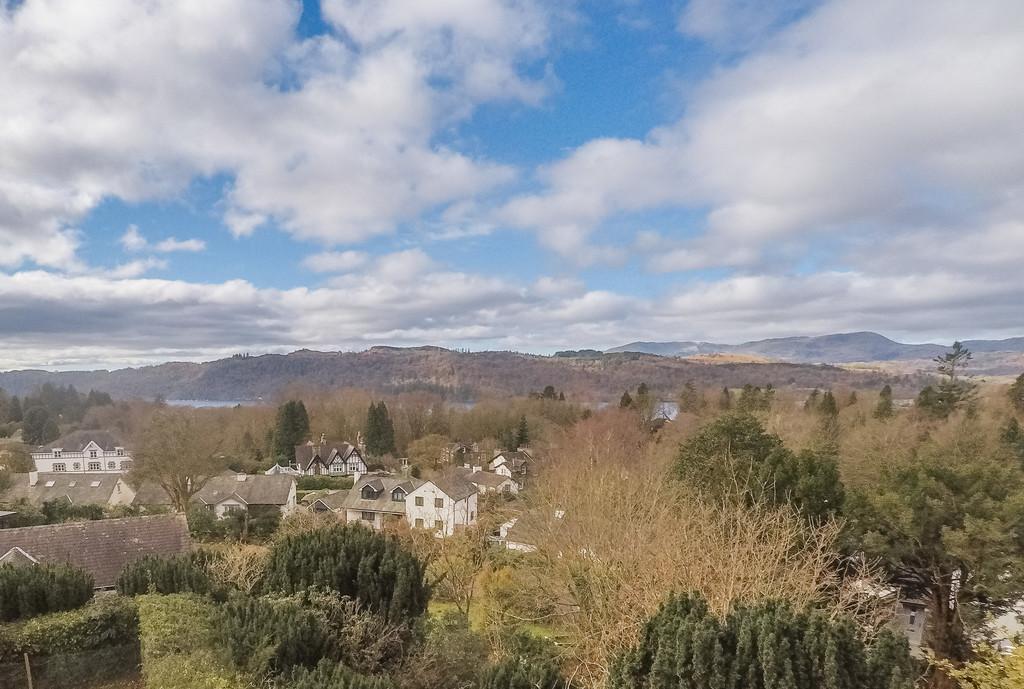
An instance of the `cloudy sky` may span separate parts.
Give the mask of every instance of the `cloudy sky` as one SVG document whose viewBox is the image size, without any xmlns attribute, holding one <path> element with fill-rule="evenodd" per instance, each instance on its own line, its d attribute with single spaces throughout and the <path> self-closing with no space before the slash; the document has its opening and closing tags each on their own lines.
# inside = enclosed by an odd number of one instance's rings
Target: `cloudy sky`
<svg viewBox="0 0 1024 689">
<path fill-rule="evenodd" d="M 740 341 L 763 337 L 871 329 L 907 341 L 1024 335 L 1024 2 L 1015 0 L 280 0 L 0 0 L 0 367 L 104 367 L 255 352 L 424 344 L 531 351 L 610 346 L 638 339 Z"/>
</svg>

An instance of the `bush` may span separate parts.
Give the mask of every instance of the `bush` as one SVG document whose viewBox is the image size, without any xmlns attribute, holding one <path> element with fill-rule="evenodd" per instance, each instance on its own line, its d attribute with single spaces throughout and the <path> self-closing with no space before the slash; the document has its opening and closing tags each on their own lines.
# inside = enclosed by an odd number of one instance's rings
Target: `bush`
<svg viewBox="0 0 1024 689">
<path fill-rule="evenodd" d="M 23 653 L 34 655 L 51 655 L 77 653 L 103 648 L 137 644 L 139 634 L 139 621 L 137 609 L 132 600 L 117 596 L 105 595 L 98 598 L 88 605 L 75 610 L 44 615 L 20 623 L 0 627 L 0 661 L 19 657 Z"/>
<path fill-rule="evenodd" d="M 93 577 L 84 571 L 64 564 L 21 567 L 0 564 L 0 621 L 8 622 L 48 613 L 77 608 L 83 605 L 92 598 L 94 585 Z"/>
<path fill-rule="evenodd" d="M 278 686 L 289 689 L 391 689 L 394 685 L 386 678 L 369 677 L 357 674 L 340 664 L 324 661 L 319 664 L 315 669 L 297 668 L 285 679 Z"/>
<path fill-rule="evenodd" d="M 216 648 L 219 641 L 214 630 L 214 620 L 218 611 L 213 602 L 194 594 L 173 594 L 169 595 L 141 595 L 137 598 L 143 669 L 147 689 L 241 689 L 250 685 L 242 676 L 226 667 L 217 656 Z"/>
<path fill-rule="evenodd" d="M 917 674 L 906 642 L 885 631 L 868 647 L 857 636 L 855 626 L 848 620 L 831 621 L 824 612 L 797 612 L 777 601 L 732 611 L 723 621 L 712 615 L 702 598 L 686 596 L 672 597 L 646 625 L 638 645 L 616 661 L 611 674 L 610 689 L 674 689 L 683 686 L 693 689 L 732 686 L 762 687 L 766 689 L 817 689 L 827 687 L 858 689 L 911 689 Z"/>
<path fill-rule="evenodd" d="M 205 566 L 210 556 L 202 551 L 196 551 L 191 553 L 167 558 L 156 556 L 146 556 L 126 565 L 117 579 L 117 591 L 123 595 L 132 596 L 149 593 L 171 594 L 176 593 L 195 593 L 204 594 L 215 593 L 215 588 Z"/>
<path fill-rule="evenodd" d="M 331 489 L 344 490 L 351 489 L 353 485 L 353 480 L 351 477 L 331 476 L 302 476 L 297 479 L 297 490 L 302 491 L 324 490 Z"/>
<path fill-rule="evenodd" d="M 563 689 L 568 686 L 559 674 L 557 667 L 552 664 L 537 664 L 521 658 L 510 658 L 487 669 L 482 680 L 479 685 L 479 689 Z"/>
<path fill-rule="evenodd" d="M 328 630 L 315 615 L 290 601 L 278 601 L 238 596 L 226 603 L 219 612 L 216 623 L 217 637 L 223 643 L 230 661 L 238 668 L 255 677 L 288 672 L 297 666 L 313 668 L 325 657 L 337 662 L 337 651 Z"/>
<path fill-rule="evenodd" d="M 395 536 L 382 534 L 357 524 L 326 528 L 287 536 L 272 547 L 262 588 L 266 591 L 295 593 L 314 587 L 328 588 L 359 602 L 365 608 L 383 615 L 389 621 L 400 622 L 419 616 L 425 611 L 430 591 L 424 580 L 424 565 Z"/>
</svg>

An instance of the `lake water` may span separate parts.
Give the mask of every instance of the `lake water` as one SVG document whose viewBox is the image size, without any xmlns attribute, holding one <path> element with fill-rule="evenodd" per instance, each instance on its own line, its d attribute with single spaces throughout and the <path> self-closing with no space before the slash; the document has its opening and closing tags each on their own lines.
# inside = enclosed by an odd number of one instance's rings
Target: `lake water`
<svg viewBox="0 0 1024 689">
<path fill-rule="evenodd" d="M 173 406 L 179 406 L 199 408 L 228 408 L 238 406 L 257 406 L 263 404 L 262 400 L 166 400 L 167 404 Z"/>
</svg>

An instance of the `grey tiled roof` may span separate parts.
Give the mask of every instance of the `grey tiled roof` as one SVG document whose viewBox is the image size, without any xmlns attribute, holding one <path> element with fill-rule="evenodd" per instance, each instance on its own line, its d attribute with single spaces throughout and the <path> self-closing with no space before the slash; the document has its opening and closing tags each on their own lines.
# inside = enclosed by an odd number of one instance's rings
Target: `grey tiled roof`
<svg viewBox="0 0 1024 689">
<path fill-rule="evenodd" d="M 343 503 L 344 508 L 351 510 L 386 512 L 396 514 L 405 514 L 405 501 L 393 501 L 392 494 L 395 488 L 401 487 L 407 495 L 425 482 L 417 479 L 377 476 L 363 476 L 353 487 L 349 492 Z M 362 499 L 362 488 L 368 485 L 372 487 L 377 491 L 378 496 L 374 499 Z"/>
<path fill-rule="evenodd" d="M 92 573 L 97 588 L 111 588 L 125 565 L 146 555 L 170 556 L 188 551 L 192 547 L 184 515 L 159 515 L 153 516 L 65 523 L 21 528 L 0 529 L 0 557 L 16 546 L 38 561 L 45 563 L 68 563 Z"/>
<path fill-rule="evenodd" d="M 291 488 L 295 481 L 294 477 L 284 474 L 267 475 L 263 474 L 244 474 L 245 481 L 238 481 L 238 474 L 228 472 L 211 478 L 193 498 L 193 502 L 204 504 L 216 504 L 234 495 L 247 505 L 270 505 L 281 506 L 287 504 Z M 147 482 L 140 486 L 133 502 L 136 505 L 170 505 L 170 499 L 164 490 L 156 484 Z"/>
<path fill-rule="evenodd" d="M 48 444 L 39 447 L 34 451 L 43 451 L 55 449 L 61 449 L 72 452 L 81 452 L 90 442 L 94 442 L 102 449 L 106 451 L 114 451 L 116 447 L 125 447 L 124 443 L 114 434 L 108 431 L 100 430 L 77 430 L 69 433 Z"/>
<path fill-rule="evenodd" d="M 60 499 L 66 499 L 71 503 L 77 505 L 106 505 L 122 491 L 130 489 L 121 480 L 123 476 L 116 474 L 58 472 L 39 472 L 35 487 L 30 485 L 29 474 L 12 474 L 10 487 L 0 493 L 0 504 L 12 504 L 23 502 L 37 506 L 45 502 Z"/>
<path fill-rule="evenodd" d="M 326 441 L 322 444 L 313 444 L 307 443 L 295 446 L 295 464 L 305 471 L 315 458 L 319 457 L 322 463 L 327 464 L 336 453 L 340 456 L 343 461 L 347 461 L 351 455 L 355 454 L 361 457 L 361 455 L 355 446 L 348 442 Z"/>
</svg>

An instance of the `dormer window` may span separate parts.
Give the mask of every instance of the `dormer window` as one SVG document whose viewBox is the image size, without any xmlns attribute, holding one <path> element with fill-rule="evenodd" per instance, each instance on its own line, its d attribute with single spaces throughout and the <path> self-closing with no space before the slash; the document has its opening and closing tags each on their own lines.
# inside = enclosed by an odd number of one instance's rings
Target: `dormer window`
<svg viewBox="0 0 1024 689">
<path fill-rule="evenodd" d="M 116 449 L 116 456 L 124 456 L 124 448 L 119 447 L 117 448 Z"/>
<path fill-rule="evenodd" d="M 392 500 L 395 502 L 404 502 L 406 495 L 404 491 L 400 488 L 396 488 L 392 493 Z"/>
<path fill-rule="evenodd" d="M 361 498 L 367 500 L 372 500 L 376 499 L 377 495 L 375 490 L 371 486 L 367 485 L 361 489 Z"/>
<path fill-rule="evenodd" d="M 90 458 L 96 458 L 97 456 L 97 451 L 95 450 L 90 450 Z"/>
<path fill-rule="evenodd" d="M 63 455 L 60 449 L 54 449 L 53 451 L 53 455 L 55 458 L 59 458 Z"/>
</svg>

